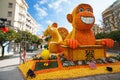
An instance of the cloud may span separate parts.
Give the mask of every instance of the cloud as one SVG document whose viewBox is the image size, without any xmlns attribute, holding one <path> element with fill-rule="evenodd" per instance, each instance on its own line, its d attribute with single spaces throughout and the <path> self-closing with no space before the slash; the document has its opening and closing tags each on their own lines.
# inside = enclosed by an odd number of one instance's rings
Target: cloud
<svg viewBox="0 0 120 80">
<path fill-rule="evenodd" d="M 66 28 L 70 31 L 72 30 L 72 25 L 67 21 L 66 16 L 67 14 L 72 12 L 73 8 L 77 6 L 78 4 L 82 3 L 86 3 L 90 4 L 93 8 L 95 17 L 96 19 L 96 23 L 97 23 L 101 22 L 98 20 L 103 20 L 101 19 L 102 15 L 101 17 L 101 12 L 107 7 L 115 1 L 116 0 L 108 0 L 110 1 L 104 0 L 107 2 L 103 4 L 104 1 L 102 0 L 98 1 L 90 0 L 74 0 L 76 1 L 72 0 L 35 0 L 33 1 L 37 1 L 35 5 L 34 6 L 34 7 L 37 12 L 35 12 L 35 15 L 37 22 L 38 22 L 43 25 L 39 25 L 39 27 L 40 28 L 36 29 L 40 31 L 38 32 L 42 31 L 40 32 L 44 31 L 44 30 L 47 26 L 52 24 L 54 21 L 58 23 L 58 25 L 62 26 Z M 102 4 L 102 6 L 99 5 Z M 31 1 L 32 3 L 32 0 Z"/>
<path fill-rule="evenodd" d="M 44 8 L 40 8 L 38 4 L 35 4 L 34 7 L 37 12 L 37 16 L 40 18 L 47 16 L 49 14 L 44 10 L 48 9 L 43 7 Z"/>
<path fill-rule="evenodd" d="M 44 25 L 38 24 L 37 29 L 37 31 L 44 31 L 44 27 L 41 27 Z"/>
<path fill-rule="evenodd" d="M 37 3 L 41 4 L 44 4 L 48 2 L 48 0 L 42 0 Z"/>
<path fill-rule="evenodd" d="M 37 35 L 42 35 L 45 29 L 44 29 L 43 25 L 39 23 L 37 27 Z"/>
<path fill-rule="evenodd" d="M 51 25 L 53 22 L 54 21 L 48 20 L 45 22 L 49 25 Z"/>
<path fill-rule="evenodd" d="M 63 11 L 63 10 L 64 9 L 60 8 L 55 11 L 58 13 L 59 13 Z"/>
<path fill-rule="evenodd" d="M 57 12 L 61 12 L 63 7 L 62 5 L 61 7 L 62 3 L 67 2 L 68 3 L 70 1 L 66 0 L 57 0 L 55 1 L 50 4 L 48 4 L 48 7 L 53 9 Z"/>
</svg>

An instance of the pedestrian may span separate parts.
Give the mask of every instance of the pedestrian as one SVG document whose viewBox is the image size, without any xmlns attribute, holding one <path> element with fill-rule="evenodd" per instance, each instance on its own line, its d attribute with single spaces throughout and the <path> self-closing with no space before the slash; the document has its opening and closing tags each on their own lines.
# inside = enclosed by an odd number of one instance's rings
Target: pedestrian
<svg viewBox="0 0 120 80">
<path fill-rule="evenodd" d="M 34 48 L 34 46 L 32 44 L 29 49 L 30 49 L 31 53 L 33 52 Z"/>
<path fill-rule="evenodd" d="M 40 46 L 41 48 L 42 50 L 42 45 Z"/>
<path fill-rule="evenodd" d="M 26 50 L 24 50 L 23 53 L 23 64 L 26 60 Z"/>
<path fill-rule="evenodd" d="M 26 59 L 26 51 L 24 50 L 23 49 L 20 53 L 20 64 L 22 59 L 22 63 L 25 63 Z"/>
</svg>

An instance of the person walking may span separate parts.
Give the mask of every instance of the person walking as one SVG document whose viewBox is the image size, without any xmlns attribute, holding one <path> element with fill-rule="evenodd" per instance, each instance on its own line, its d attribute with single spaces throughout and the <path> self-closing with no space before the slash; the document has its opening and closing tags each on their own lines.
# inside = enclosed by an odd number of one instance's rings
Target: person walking
<svg viewBox="0 0 120 80">
<path fill-rule="evenodd" d="M 31 54 L 33 52 L 34 48 L 34 46 L 32 44 L 30 47 Z"/>
<path fill-rule="evenodd" d="M 22 50 L 20 53 L 20 64 L 22 60 L 22 63 L 25 63 L 26 59 L 26 50 Z"/>
</svg>

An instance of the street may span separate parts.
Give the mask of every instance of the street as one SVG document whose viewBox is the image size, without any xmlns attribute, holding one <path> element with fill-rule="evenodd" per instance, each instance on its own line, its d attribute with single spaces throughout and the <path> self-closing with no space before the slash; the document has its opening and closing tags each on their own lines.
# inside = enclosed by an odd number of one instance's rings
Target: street
<svg viewBox="0 0 120 80">
<path fill-rule="evenodd" d="M 17 69 L 17 64 L 16 66 L 8 66 L 4 68 L 0 68 L 0 80 L 24 80 L 23 75 L 22 77 L 22 72 L 21 74 L 18 68 Z"/>
</svg>

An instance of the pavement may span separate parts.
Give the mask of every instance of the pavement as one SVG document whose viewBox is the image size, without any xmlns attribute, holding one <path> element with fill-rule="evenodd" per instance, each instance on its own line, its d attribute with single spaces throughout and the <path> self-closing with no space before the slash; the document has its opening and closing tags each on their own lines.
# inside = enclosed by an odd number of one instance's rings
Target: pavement
<svg viewBox="0 0 120 80">
<path fill-rule="evenodd" d="M 78 78 L 68 79 L 71 80 L 120 80 L 120 73 L 115 73 L 113 74 L 109 74 L 97 75 L 84 77 Z"/>
<path fill-rule="evenodd" d="M 22 61 L 20 59 L 20 54 L 16 53 L 18 54 L 14 54 L 14 55 L 9 57 L 9 58 L 1 60 L 0 61 L 0 80 L 25 80 L 23 76 L 18 67 L 18 66 Z M 41 52 L 40 48 L 39 50 L 35 51 L 34 50 L 31 54 L 31 52 L 27 52 L 26 54 L 26 58 L 27 60 L 31 58 L 32 56 L 37 54 Z"/>
<path fill-rule="evenodd" d="M 0 80 L 25 80 L 24 76 L 23 76 L 18 67 L 18 66 L 21 62 L 20 59 L 20 55 L 18 54 L 14 54 L 14 55 L 7 59 L 0 60 Z M 110 74 L 98 75 L 83 77 L 69 79 L 64 79 L 67 80 L 120 80 L 120 73 L 116 73 L 114 74 Z M 32 56 L 37 54 L 41 52 L 41 50 L 37 50 L 37 51 L 32 52 L 34 53 L 29 52 L 25 53 L 27 54 L 26 57 L 28 59 L 32 57 Z M 116 54 L 118 53 L 112 52 L 107 52 L 110 53 Z"/>
</svg>

